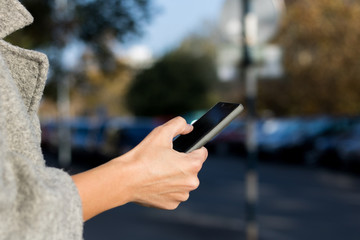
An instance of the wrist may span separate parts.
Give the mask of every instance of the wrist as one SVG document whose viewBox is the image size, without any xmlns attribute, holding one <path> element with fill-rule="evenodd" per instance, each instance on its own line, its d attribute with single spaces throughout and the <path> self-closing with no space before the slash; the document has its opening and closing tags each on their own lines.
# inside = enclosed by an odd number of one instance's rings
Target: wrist
<svg viewBox="0 0 360 240">
<path fill-rule="evenodd" d="M 133 175 L 131 164 L 127 161 L 127 157 L 122 156 L 95 168 L 76 175 L 72 176 L 74 182 L 77 187 L 82 203 L 84 220 L 87 220 L 100 213 L 118 206 L 123 205 L 131 201 L 133 194 L 133 189 L 131 179 Z"/>
<path fill-rule="evenodd" d="M 137 167 L 134 164 L 131 154 L 127 153 L 108 162 L 108 172 L 113 180 L 113 183 L 107 183 L 112 185 L 110 190 L 112 193 L 114 201 L 112 202 L 113 208 L 133 201 L 134 196 L 136 188 L 135 180 L 135 176 L 137 176 L 136 171 Z"/>
<path fill-rule="evenodd" d="M 144 193 L 143 188 L 151 184 L 149 180 L 149 170 L 148 161 L 139 155 L 136 150 L 132 150 L 127 153 L 119 157 L 112 160 L 112 164 L 114 164 L 114 169 L 121 169 L 121 173 L 122 182 L 118 183 L 121 185 L 119 187 L 125 188 L 124 192 L 127 194 L 123 198 L 126 200 L 125 203 L 133 202 L 143 204 L 141 205 L 147 205 L 142 203 L 144 202 Z"/>
</svg>

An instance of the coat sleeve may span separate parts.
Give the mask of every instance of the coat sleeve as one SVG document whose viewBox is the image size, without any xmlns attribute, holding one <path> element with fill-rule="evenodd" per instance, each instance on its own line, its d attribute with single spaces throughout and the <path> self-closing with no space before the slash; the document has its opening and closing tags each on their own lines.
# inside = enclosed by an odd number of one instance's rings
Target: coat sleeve
<svg viewBox="0 0 360 240">
<path fill-rule="evenodd" d="M 39 240 L 46 239 L 56 239 L 77 240 L 82 239 L 82 231 L 83 225 L 81 201 L 76 187 L 70 176 L 65 172 L 59 169 L 46 167 L 43 160 L 40 148 L 32 139 L 36 139 L 28 128 L 31 125 L 26 117 L 26 112 L 18 106 L 19 97 L 11 84 L 11 77 L 4 64 L 0 56 L 0 239 L 35 239 Z M 15 91 L 12 96 L 9 92 Z"/>
<path fill-rule="evenodd" d="M 68 174 L 58 169 L 45 167 L 39 167 L 30 166 L 28 161 L 24 159 L 18 154 L 9 152 L 3 155 L 3 151 L 0 164 L 0 238 L 5 239 L 82 239 L 82 218 L 81 205 L 77 190 Z"/>
</svg>

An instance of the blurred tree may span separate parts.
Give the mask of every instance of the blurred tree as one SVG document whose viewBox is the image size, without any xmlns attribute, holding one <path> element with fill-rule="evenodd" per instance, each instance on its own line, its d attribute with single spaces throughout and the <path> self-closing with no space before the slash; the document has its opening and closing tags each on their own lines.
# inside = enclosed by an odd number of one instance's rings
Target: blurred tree
<svg viewBox="0 0 360 240">
<path fill-rule="evenodd" d="M 281 29 L 275 40 L 280 43 L 284 51 L 283 62 L 286 74 L 283 80 L 277 81 L 261 81 L 259 92 L 259 109 L 272 109 L 276 115 L 301 114 L 360 114 L 360 49 L 355 46 L 360 46 L 360 32 L 358 25 L 360 18 L 360 2 L 356 0 L 292 0 L 284 17 Z"/>
<path fill-rule="evenodd" d="M 86 46 L 87 51 L 91 52 L 93 56 L 92 60 L 98 67 L 99 74 L 104 77 L 103 81 L 113 82 L 122 80 L 116 77 L 104 78 L 116 73 L 120 74 L 119 70 L 124 69 L 113 52 L 113 44 L 115 41 L 122 42 L 130 38 L 141 34 L 144 25 L 150 21 L 154 13 L 154 11 L 151 0 L 80 0 L 66 1 L 68 5 L 61 5 L 63 1 L 45 0 L 22 0 L 22 2 L 34 17 L 35 20 L 33 24 L 10 35 L 7 40 L 15 44 L 27 48 L 34 49 L 39 49 L 46 52 L 49 58 L 51 69 L 47 88 L 45 90 L 45 96 L 56 100 L 56 82 L 61 80 L 66 77 L 76 80 L 72 85 L 75 89 L 71 92 L 82 91 L 75 88 L 80 86 L 83 87 L 87 84 L 91 85 L 94 81 L 88 81 L 89 74 L 84 73 L 80 73 L 79 69 L 85 71 L 88 69 L 81 62 L 76 66 L 67 67 L 64 63 L 63 53 L 69 43 Z M 99 91 L 101 86 L 95 85 Z M 94 86 L 87 86 L 87 88 L 94 88 Z M 75 83 L 78 81 L 82 83 Z"/>
<path fill-rule="evenodd" d="M 6 40 L 22 47 L 30 49 L 42 47 L 48 44 L 52 41 L 52 37 L 51 33 L 54 28 L 54 22 L 52 18 L 53 6 L 53 1 L 47 0 L 22 0 L 21 2 L 24 4 L 34 17 L 36 19 L 36 23 L 23 29 L 19 30 L 8 36 Z"/>
<path fill-rule="evenodd" d="M 152 18 L 153 10 L 151 0 L 109 0 L 105 1 L 95 0 L 79 0 L 67 1 L 66 9 L 60 4 L 56 4 L 56 0 L 21 0 L 22 4 L 30 11 L 36 21 L 33 24 L 9 36 L 8 40 L 23 47 L 34 48 L 41 48 L 45 46 L 53 46 L 60 43 L 66 44 L 69 38 L 77 38 L 93 46 L 97 46 L 109 37 L 114 38 L 121 42 L 132 35 L 137 35 L 142 33 L 143 26 Z"/>
<path fill-rule="evenodd" d="M 132 69 L 120 59 L 115 60 L 115 68 L 111 71 L 103 71 L 95 61 L 96 56 L 91 52 L 87 52 L 81 60 L 82 64 L 82 69 L 76 73 L 76 77 L 78 80 L 73 84 L 75 85 L 72 89 L 72 96 L 73 102 L 71 111 L 76 115 L 84 115 L 93 114 L 99 110 L 105 110 L 108 115 L 113 116 L 117 116 L 127 112 L 124 102 L 124 97 L 128 86 L 132 78 Z"/>
<path fill-rule="evenodd" d="M 131 84 L 127 96 L 127 104 L 129 108 L 134 114 L 143 116 L 176 115 L 196 110 L 200 110 L 208 107 L 215 102 L 214 93 L 214 89 L 218 80 L 213 60 L 211 56 L 212 49 L 210 44 L 206 44 L 197 37 L 193 36 L 185 40 L 181 46 L 176 50 L 165 55 L 150 68 L 139 73 Z"/>
</svg>

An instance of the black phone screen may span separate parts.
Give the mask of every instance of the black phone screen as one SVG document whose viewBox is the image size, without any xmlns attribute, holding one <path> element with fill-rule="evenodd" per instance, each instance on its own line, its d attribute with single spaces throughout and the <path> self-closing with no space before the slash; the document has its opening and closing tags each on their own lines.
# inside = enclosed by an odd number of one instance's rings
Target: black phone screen
<svg viewBox="0 0 360 240">
<path fill-rule="evenodd" d="M 186 152 L 192 147 L 203 137 L 208 133 L 215 127 L 224 119 L 235 109 L 239 106 L 239 104 L 227 103 L 219 102 L 207 112 L 193 124 L 193 130 L 189 134 L 183 135 L 179 135 L 173 142 L 173 148 L 180 152 Z"/>
</svg>

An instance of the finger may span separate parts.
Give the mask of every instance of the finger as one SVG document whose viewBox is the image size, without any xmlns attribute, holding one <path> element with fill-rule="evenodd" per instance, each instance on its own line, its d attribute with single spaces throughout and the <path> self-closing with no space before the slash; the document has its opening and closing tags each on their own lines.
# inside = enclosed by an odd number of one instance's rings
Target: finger
<svg viewBox="0 0 360 240">
<path fill-rule="evenodd" d="M 181 117 L 177 117 L 170 120 L 162 126 L 165 128 L 165 132 L 168 133 L 169 138 L 173 139 L 176 136 L 180 134 L 187 134 L 193 130 L 193 126 L 189 124 L 187 124 L 185 119 Z"/>
<path fill-rule="evenodd" d="M 200 147 L 202 148 L 193 151 L 189 153 L 188 152 L 188 157 L 193 158 L 198 160 L 201 165 L 204 163 L 208 156 L 208 152 L 206 148 L 204 147 Z"/>
</svg>

